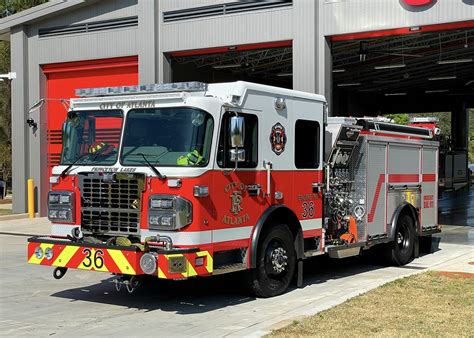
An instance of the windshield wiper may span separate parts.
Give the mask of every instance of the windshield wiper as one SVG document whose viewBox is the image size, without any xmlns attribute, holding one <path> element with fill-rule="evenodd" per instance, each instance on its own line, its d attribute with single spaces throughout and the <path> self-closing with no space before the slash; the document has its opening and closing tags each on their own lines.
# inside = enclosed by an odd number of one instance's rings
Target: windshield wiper
<svg viewBox="0 0 474 338">
<path fill-rule="evenodd" d="M 60 175 L 61 178 L 64 178 L 72 166 L 82 159 L 91 155 L 94 155 L 91 153 L 86 153 L 80 156 L 76 159 L 63 170 Z"/>
<path fill-rule="evenodd" d="M 165 179 L 166 177 L 166 176 L 161 174 L 148 160 L 145 154 L 141 153 L 136 153 L 136 155 L 142 156 L 147 165 L 149 166 L 152 171 L 156 174 L 159 179 Z"/>
</svg>

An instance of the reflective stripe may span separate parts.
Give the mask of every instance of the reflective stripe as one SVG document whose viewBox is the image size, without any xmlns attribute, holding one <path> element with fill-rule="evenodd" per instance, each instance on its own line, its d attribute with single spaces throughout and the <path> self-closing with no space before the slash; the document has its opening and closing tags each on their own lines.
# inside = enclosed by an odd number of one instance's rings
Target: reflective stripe
<svg viewBox="0 0 474 338">
<path fill-rule="evenodd" d="M 322 220 L 321 218 L 318 218 L 314 219 L 300 220 L 300 221 L 302 228 L 303 231 L 319 229 L 323 228 L 322 227 Z"/>
<path fill-rule="evenodd" d="M 130 274 L 133 275 L 137 273 L 135 271 L 128 261 L 121 250 L 114 250 L 108 249 L 107 251 L 114 261 L 115 263 L 122 273 L 126 274 Z"/>
<path fill-rule="evenodd" d="M 157 236 L 159 235 L 171 237 L 174 245 L 199 245 L 230 241 L 246 239 L 249 239 L 253 228 L 253 226 L 247 226 L 245 227 L 239 227 L 227 229 L 210 230 L 206 231 L 187 232 L 159 231 L 141 230 L 141 237 L 142 241 L 149 236 Z"/>
<path fill-rule="evenodd" d="M 71 235 L 71 230 L 75 227 L 77 227 L 81 225 L 68 224 L 64 224 L 52 223 L 51 228 L 51 235 L 56 236 L 62 236 L 66 237 L 67 235 Z"/>
<path fill-rule="evenodd" d="M 41 247 L 43 251 L 43 255 L 41 259 L 38 259 L 34 253 L 33 254 L 30 258 L 29 257 L 28 263 L 33 264 L 41 264 L 41 262 L 45 259 L 44 254 L 46 248 L 52 248 L 54 244 L 50 244 L 42 243 L 41 244 L 37 245 Z"/>
<path fill-rule="evenodd" d="M 248 226 L 246 227 L 240 227 L 227 229 L 213 230 L 213 242 L 220 242 L 231 241 L 236 240 L 249 239 L 252 232 L 253 226 Z"/>
<path fill-rule="evenodd" d="M 203 251 L 201 252 L 197 252 L 197 256 L 200 257 L 206 257 L 206 268 L 207 272 L 212 273 L 213 271 L 213 259 L 211 255 L 210 255 L 208 251 Z"/>
<path fill-rule="evenodd" d="M 77 251 L 78 251 L 80 247 L 74 246 L 66 246 L 59 256 L 55 260 L 52 265 L 54 266 L 58 266 L 62 267 L 66 265 Z"/>
</svg>

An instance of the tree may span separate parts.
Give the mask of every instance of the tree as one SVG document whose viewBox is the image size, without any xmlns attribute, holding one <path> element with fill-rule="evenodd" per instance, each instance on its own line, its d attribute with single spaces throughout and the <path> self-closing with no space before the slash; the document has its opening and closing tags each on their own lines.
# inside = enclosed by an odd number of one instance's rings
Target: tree
<svg viewBox="0 0 474 338">
<path fill-rule="evenodd" d="M 407 125 L 409 122 L 409 115 L 407 114 L 388 114 L 384 116 L 391 119 L 393 119 L 394 123 L 403 125 Z"/>
</svg>

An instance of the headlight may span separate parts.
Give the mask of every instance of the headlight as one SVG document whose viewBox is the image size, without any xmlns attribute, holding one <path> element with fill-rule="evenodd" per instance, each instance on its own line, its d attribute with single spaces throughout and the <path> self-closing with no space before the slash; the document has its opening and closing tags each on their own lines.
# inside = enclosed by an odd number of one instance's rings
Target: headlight
<svg viewBox="0 0 474 338">
<path fill-rule="evenodd" d="M 49 204 L 58 204 L 60 199 L 60 195 L 58 194 L 51 194 L 50 192 L 49 196 L 48 201 L 49 199 Z"/>
<path fill-rule="evenodd" d="M 140 259 L 140 266 L 143 272 L 146 274 L 150 275 L 155 273 L 157 268 L 157 263 L 156 256 L 152 253 L 144 253 Z"/>
<path fill-rule="evenodd" d="M 74 222 L 74 193 L 70 191 L 50 191 L 48 197 L 49 205 L 48 216 L 49 220 L 55 222 L 61 221 L 68 222 Z"/>
<path fill-rule="evenodd" d="M 173 200 L 171 199 L 151 199 L 150 202 L 150 208 L 157 209 L 169 209 L 173 208 Z"/>
<path fill-rule="evenodd" d="M 51 260 L 53 257 L 53 252 L 52 248 L 46 248 L 44 252 L 44 256 L 47 260 Z"/>
<path fill-rule="evenodd" d="M 148 221 L 150 229 L 176 230 L 192 223 L 192 206 L 191 202 L 179 196 L 169 195 L 154 195 L 150 197 L 149 204 Z"/>
<path fill-rule="evenodd" d="M 41 247 L 39 246 L 35 248 L 35 252 L 34 252 L 37 259 L 42 259 L 43 257 L 43 251 Z"/>
</svg>

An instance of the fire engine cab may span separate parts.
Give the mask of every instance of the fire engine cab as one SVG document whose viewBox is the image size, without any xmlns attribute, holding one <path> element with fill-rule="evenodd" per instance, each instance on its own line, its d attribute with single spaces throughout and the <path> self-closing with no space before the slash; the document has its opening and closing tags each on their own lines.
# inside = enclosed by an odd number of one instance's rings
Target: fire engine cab
<svg viewBox="0 0 474 338">
<path fill-rule="evenodd" d="M 206 276 L 248 269 L 250 287 L 257 296 L 268 297 L 284 293 L 293 279 L 301 286 L 304 258 L 325 254 L 337 258 L 355 256 L 375 245 L 379 246 L 391 264 L 404 265 L 417 256 L 419 239 L 440 231 L 437 221 L 437 162 L 438 145 L 429 129 L 391 124 L 371 119 L 329 117 L 324 96 L 245 82 L 210 84 L 191 82 L 76 90 L 78 98 L 70 99 L 69 113 L 63 127 L 61 160 L 50 178 L 48 218 L 52 223 L 51 235 L 28 238 L 28 263 L 56 267 L 53 274 L 59 280 L 69 268 L 114 273 L 117 289 L 123 286 L 131 293 L 144 275 L 176 280 Z"/>
</svg>

